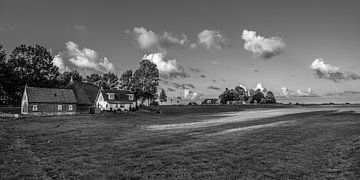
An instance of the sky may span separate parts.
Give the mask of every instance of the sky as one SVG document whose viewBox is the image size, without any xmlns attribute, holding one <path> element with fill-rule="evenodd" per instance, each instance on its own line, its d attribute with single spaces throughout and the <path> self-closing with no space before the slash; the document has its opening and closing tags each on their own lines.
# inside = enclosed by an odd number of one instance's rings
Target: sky
<svg viewBox="0 0 360 180">
<path fill-rule="evenodd" d="M 119 75 L 124 71 L 130 69 L 135 70 L 142 59 L 148 59 L 157 64 L 161 77 L 160 88 L 165 89 L 169 96 L 180 96 L 190 98 L 201 97 L 217 97 L 226 88 L 233 88 L 240 83 L 248 88 L 259 87 L 258 83 L 278 95 L 302 96 L 351 94 L 359 96 L 360 86 L 360 13 L 358 9 L 360 2 L 355 0 L 316 0 L 303 0 L 299 1 L 287 0 L 254 0 L 244 1 L 240 0 L 216 1 L 166 0 L 96 1 L 40 0 L 24 1 L 14 0 L 8 1 L 0 0 L 0 42 L 8 54 L 17 46 L 22 44 L 31 45 L 39 44 L 49 49 L 54 57 L 54 63 L 62 71 L 77 69 L 82 74 L 113 72 Z"/>
</svg>

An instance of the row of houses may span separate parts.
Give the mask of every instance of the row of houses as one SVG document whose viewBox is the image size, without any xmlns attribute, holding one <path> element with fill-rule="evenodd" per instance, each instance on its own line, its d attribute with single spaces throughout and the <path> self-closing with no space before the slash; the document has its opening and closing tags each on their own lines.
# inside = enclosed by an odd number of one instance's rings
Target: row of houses
<svg viewBox="0 0 360 180">
<path fill-rule="evenodd" d="M 74 114 L 78 112 L 95 113 L 106 110 L 107 111 L 129 111 L 136 108 L 136 102 L 134 98 L 134 94 L 128 91 L 122 90 L 117 90 L 101 89 L 94 85 L 89 83 L 79 81 L 75 81 L 71 79 L 68 85 L 63 88 L 47 88 L 31 87 L 25 86 L 22 98 L 21 107 L 21 114 L 30 115 L 40 115 L 44 114 L 48 115 Z"/>
</svg>

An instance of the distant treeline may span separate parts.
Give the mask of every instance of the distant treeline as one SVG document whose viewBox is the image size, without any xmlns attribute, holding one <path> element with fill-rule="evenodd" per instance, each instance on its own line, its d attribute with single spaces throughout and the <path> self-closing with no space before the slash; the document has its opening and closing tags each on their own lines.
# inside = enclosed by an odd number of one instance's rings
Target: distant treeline
<svg viewBox="0 0 360 180">
<path fill-rule="evenodd" d="M 267 103 L 276 103 L 276 100 L 274 94 L 270 91 L 266 91 L 268 90 L 261 91 L 260 89 L 254 90 L 253 89 L 247 90 L 240 86 L 236 86 L 234 89 L 230 89 L 226 88 L 225 91 L 219 96 L 221 104 L 226 104 L 230 101 L 238 101 L 247 102 L 251 104 L 256 103 L 266 104 Z"/>
<path fill-rule="evenodd" d="M 142 60 L 139 67 L 133 72 L 132 70 L 128 70 L 122 73 L 120 77 L 114 72 L 104 72 L 104 74 L 91 74 L 85 77 L 81 76 L 78 71 L 74 70 L 70 71 L 60 72 L 58 67 L 53 64 L 54 57 L 51 54 L 46 48 L 38 45 L 34 46 L 20 45 L 13 50 L 9 57 L 7 55 L 3 49 L 3 45 L 0 45 L 0 97 L 6 100 L 9 104 L 18 105 L 21 101 L 22 94 L 26 85 L 34 87 L 61 88 L 69 83 L 70 79 L 82 81 L 94 84 L 104 89 L 120 89 L 132 91 L 137 99 L 148 99 L 153 100 L 157 94 L 157 88 L 159 84 L 159 72 L 156 65 L 148 60 Z"/>
</svg>

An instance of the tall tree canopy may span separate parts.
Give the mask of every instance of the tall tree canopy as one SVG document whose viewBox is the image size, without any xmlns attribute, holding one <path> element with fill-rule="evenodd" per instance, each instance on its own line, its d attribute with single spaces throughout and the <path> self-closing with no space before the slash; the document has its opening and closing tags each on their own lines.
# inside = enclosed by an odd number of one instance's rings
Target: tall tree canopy
<svg viewBox="0 0 360 180">
<path fill-rule="evenodd" d="M 167 96 L 164 89 L 162 89 L 162 90 L 159 97 L 161 104 L 163 102 L 167 102 Z"/>
<path fill-rule="evenodd" d="M 113 73 L 109 72 L 103 75 L 96 74 L 92 74 L 88 76 L 85 78 L 88 83 L 91 83 L 99 87 L 101 87 L 104 89 L 117 89 L 119 86 L 119 79 L 117 75 Z"/>
<path fill-rule="evenodd" d="M 32 46 L 20 45 L 13 50 L 8 60 L 6 60 L 4 72 L 8 78 L 11 78 L 11 83 L 3 84 L 8 94 L 15 103 L 19 103 L 21 99 L 22 93 L 25 85 L 33 86 L 38 87 L 54 87 L 58 86 L 58 80 L 59 72 L 57 67 L 53 63 L 53 57 L 49 51 L 45 48 L 41 46 L 37 45 L 34 47 Z"/>
<path fill-rule="evenodd" d="M 60 75 L 58 79 L 59 83 L 59 87 L 61 87 L 67 85 L 70 81 L 71 77 L 74 80 L 79 81 L 83 81 L 83 77 L 80 75 L 78 71 L 74 70 L 70 71 L 66 71 L 61 74 Z"/>
<path fill-rule="evenodd" d="M 119 81 L 120 85 L 120 88 L 126 90 L 131 90 L 132 88 L 132 82 L 133 74 L 132 70 L 127 70 L 129 71 L 125 71 L 121 76 L 119 80 L 120 82 Z"/>
<path fill-rule="evenodd" d="M 132 83 L 134 87 L 133 88 L 134 93 L 136 98 L 151 99 L 151 100 L 155 97 L 159 83 L 159 71 L 157 68 L 156 64 L 155 64 L 148 60 L 142 60 L 140 63 L 140 67 L 136 70 L 133 76 L 133 81 Z"/>
</svg>

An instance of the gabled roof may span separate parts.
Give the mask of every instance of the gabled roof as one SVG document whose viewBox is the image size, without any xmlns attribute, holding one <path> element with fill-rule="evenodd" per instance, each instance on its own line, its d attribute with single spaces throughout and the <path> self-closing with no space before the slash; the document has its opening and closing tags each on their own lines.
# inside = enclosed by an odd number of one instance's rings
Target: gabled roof
<svg viewBox="0 0 360 180">
<path fill-rule="evenodd" d="M 86 105 L 91 105 L 95 103 L 96 97 L 99 89 L 97 86 L 90 83 L 87 83 L 79 81 L 73 80 L 67 85 L 65 87 L 73 90 L 77 101 L 77 104 Z"/>
<path fill-rule="evenodd" d="M 76 103 L 76 99 L 72 89 L 63 89 L 47 88 L 29 87 L 25 87 L 25 90 L 27 94 L 29 104 L 30 103 Z"/>
<path fill-rule="evenodd" d="M 106 100 L 109 103 L 121 104 L 130 103 L 134 101 L 129 100 L 128 94 L 134 94 L 129 91 L 123 90 L 114 90 L 107 89 L 103 90 L 100 90 L 100 94 L 101 92 L 105 102 Z M 107 94 L 109 93 L 114 93 L 115 97 L 113 100 L 110 100 Z"/>
</svg>

